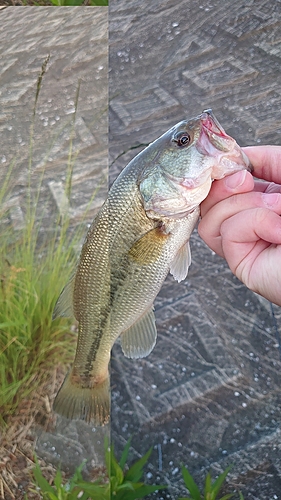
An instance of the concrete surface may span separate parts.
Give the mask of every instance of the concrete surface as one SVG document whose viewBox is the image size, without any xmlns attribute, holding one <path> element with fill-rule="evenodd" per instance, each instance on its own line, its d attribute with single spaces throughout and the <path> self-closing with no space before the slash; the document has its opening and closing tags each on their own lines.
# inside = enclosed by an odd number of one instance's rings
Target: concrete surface
<svg viewBox="0 0 281 500">
<path fill-rule="evenodd" d="M 4 180 L 11 164 L 13 165 L 11 186 L 12 194 L 4 200 L 4 206 L 9 209 L 7 213 L 7 222 L 13 225 L 15 231 L 25 227 L 25 203 L 30 169 L 32 193 L 36 196 L 40 188 L 39 208 L 40 230 L 44 237 L 58 225 L 58 215 L 69 214 L 73 228 L 80 224 L 87 208 L 87 218 L 83 223 L 86 228 L 107 195 L 108 83 L 108 31 L 107 8 L 95 8 L 90 15 L 87 8 L 26 8 L 19 9 L 11 7 L 1 11 L 0 50 L 0 133 L 1 137 L 0 160 L 0 184 Z M 48 431 L 38 428 L 37 454 L 55 464 L 61 463 L 63 468 L 72 472 L 84 459 L 88 459 L 86 473 L 104 460 L 104 435 L 109 433 L 108 426 L 99 433 L 83 422 L 70 422 L 58 417 L 55 429 Z M 49 54 L 50 60 L 43 78 L 35 116 L 33 150 L 31 155 L 30 140 L 37 81 L 42 65 Z M 73 185 L 70 206 L 64 194 L 71 147 L 73 167 Z M 80 84 L 79 97 L 75 98 Z M 76 100 L 78 103 L 75 116 Z"/>
<path fill-rule="evenodd" d="M 0 48 L 1 52 L 0 129 L 1 133 L 0 178 L 4 178 L 8 166 L 16 157 L 13 195 L 9 201 L 9 220 L 16 229 L 22 227 L 28 165 L 30 128 L 37 78 L 41 66 L 49 52 L 51 57 L 39 98 L 35 128 L 32 169 L 32 184 L 35 190 L 41 173 L 46 169 L 42 187 L 43 231 L 47 230 L 56 214 L 65 210 L 65 201 L 62 196 L 74 113 L 75 96 L 79 79 L 81 83 L 74 133 L 74 150 L 78 155 L 75 161 L 73 195 L 70 209 L 73 225 L 79 224 L 86 205 L 97 185 L 102 186 L 90 209 L 88 220 L 92 218 L 106 194 L 107 142 L 107 76 L 109 80 L 110 108 L 109 112 L 110 140 L 109 144 L 110 182 L 139 150 L 181 119 L 191 117 L 211 106 L 226 130 L 241 144 L 280 144 L 281 120 L 281 37 L 280 1 L 223 1 L 159 0 L 138 2 L 134 0 L 111 0 L 109 11 L 109 74 L 107 70 L 107 24 L 105 10 L 78 8 L 4 9 L 1 13 Z M 119 345 L 114 346 L 111 365 L 112 379 L 112 438 L 118 454 L 133 433 L 132 460 L 154 446 L 145 475 L 148 482 L 158 481 L 169 485 L 169 490 L 153 495 L 160 499 L 175 499 L 186 494 L 180 470 L 181 463 L 185 464 L 200 484 L 210 467 L 214 475 L 233 463 L 229 479 L 231 489 L 240 489 L 248 500 L 281 500 L 280 359 L 277 337 L 280 327 L 280 310 L 246 289 L 231 273 L 223 260 L 212 253 L 194 231 L 192 238 L 192 264 L 187 280 L 179 284 L 169 276 L 155 303 L 159 340 L 150 357 L 132 362 L 123 356 Z M 102 436 L 81 424 L 59 422 L 57 435 L 40 434 L 41 453 L 54 462 L 59 460 L 62 449 L 64 466 L 71 468 L 84 457 L 98 461 Z"/>
<path fill-rule="evenodd" d="M 280 329 L 280 310 L 246 289 L 232 274 L 223 260 L 212 253 L 194 231 L 192 238 L 192 263 L 187 280 L 179 284 L 169 275 L 155 303 L 159 336 L 156 346 L 149 357 L 135 361 L 124 358 L 118 345 L 113 349 L 112 366 L 112 438 L 118 451 L 131 434 L 136 458 L 152 445 L 154 449 L 147 471 L 147 480 L 169 484 L 170 488 L 154 497 L 175 499 L 187 495 L 181 476 L 181 463 L 185 464 L 200 483 L 210 468 L 214 474 L 221 472 L 227 465 L 233 464 L 229 477 L 231 490 L 240 489 L 247 499 L 270 500 L 281 498 L 280 359 L 276 328 Z M 281 3 L 266 1 L 172 1 L 138 2 L 134 0 L 111 0 L 109 14 L 110 40 L 110 123 L 109 152 L 111 162 L 123 152 L 110 169 L 111 180 L 139 149 L 129 150 L 133 146 L 150 142 L 175 123 L 211 107 L 221 123 L 240 145 L 280 144 L 281 122 L 281 37 Z"/>
</svg>

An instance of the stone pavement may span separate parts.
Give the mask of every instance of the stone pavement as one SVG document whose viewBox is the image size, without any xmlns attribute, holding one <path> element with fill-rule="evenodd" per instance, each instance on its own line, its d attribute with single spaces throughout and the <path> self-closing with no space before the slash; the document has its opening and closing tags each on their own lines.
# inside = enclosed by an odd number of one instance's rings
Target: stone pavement
<svg viewBox="0 0 281 500">
<path fill-rule="evenodd" d="M 70 8 L 51 9 L 47 7 L 19 9 L 11 7 L 1 11 L 0 49 L 1 53 L 0 71 L 1 77 L 0 100 L 1 104 L 0 119 L 1 148 L 0 155 L 0 181 L 3 179 L 11 162 L 15 161 L 13 172 L 15 183 L 15 197 L 8 202 L 15 227 L 20 227 L 22 215 L 21 197 L 25 190 L 30 152 L 30 131 L 36 91 L 37 77 L 46 58 L 50 54 L 50 59 L 43 80 L 38 102 L 34 127 L 34 141 L 32 157 L 32 169 L 34 180 L 34 189 L 37 189 L 36 181 L 45 169 L 43 185 L 45 192 L 45 202 L 50 194 L 46 223 L 50 217 L 50 210 L 54 213 L 64 210 L 62 194 L 70 149 L 70 138 L 73 138 L 72 151 L 74 161 L 73 196 L 70 214 L 74 224 L 80 221 L 95 188 L 102 186 L 90 209 L 89 220 L 101 204 L 107 190 L 107 156 L 108 54 L 107 9 L 97 8 L 93 17 L 89 16 L 86 8 Z M 78 108 L 73 130 L 76 96 L 79 84 Z"/>
<path fill-rule="evenodd" d="M 3 202 L 9 209 L 8 218 L 16 231 L 24 226 L 24 209 L 28 178 L 28 167 L 30 159 L 30 139 L 37 80 L 42 65 L 49 54 L 50 60 L 42 82 L 35 119 L 31 172 L 31 186 L 36 195 L 43 175 L 39 199 L 41 230 L 44 235 L 57 224 L 58 214 L 68 211 L 73 226 L 79 225 L 87 207 L 87 219 L 84 224 L 90 222 L 104 200 L 107 193 L 108 82 L 108 32 L 107 9 L 102 7 L 94 10 L 91 16 L 86 8 L 11 8 L 1 10 L 0 51 L 0 132 L 1 136 L 0 159 L 0 184 L 6 176 L 10 166 L 14 164 L 12 172 L 12 195 Z M 89 458 L 88 470 L 103 459 L 104 439 L 83 422 L 67 422 L 59 417 L 54 434 L 39 430 L 36 453 L 54 463 L 62 462 L 64 469 L 73 470 L 85 458 Z M 64 194 L 64 189 L 72 140 L 73 186 L 70 207 Z M 76 94 L 79 85 L 78 107 L 75 115 Z M 95 198 L 90 202 L 95 191 Z M 102 433 L 109 433 L 107 428 Z"/>
<path fill-rule="evenodd" d="M 22 227 L 29 148 L 30 129 L 38 72 L 49 52 L 51 57 L 41 90 L 36 115 L 32 170 L 32 187 L 45 169 L 42 187 L 43 231 L 58 211 L 70 210 L 73 224 L 78 224 L 85 207 L 97 185 L 101 187 L 88 215 L 89 221 L 106 195 L 107 141 L 107 78 L 109 74 L 110 182 L 139 150 L 181 119 L 193 116 L 210 106 L 226 130 L 241 144 L 280 144 L 281 120 L 281 76 L 280 1 L 223 1 L 159 0 L 138 2 L 134 0 L 112 0 L 110 4 L 110 73 L 107 68 L 107 33 L 105 9 L 95 9 L 95 18 L 88 8 L 34 9 L 6 9 L 1 12 L 0 48 L 1 52 L 0 123 L 1 138 L 0 175 L 2 180 L 9 165 L 16 157 L 13 196 L 8 202 L 10 209 L 9 216 L 16 229 Z M 112 358 L 112 438 L 118 453 L 132 434 L 135 458 L 154 446 L 146 474 L 146 481 L 170 484 L 169 490 L 156 494 L 155 498 L 174 499 L 186 495 L 180 471 L 181 462 L 188 467 L 197 480 L 201 481 L 210 467 L 214 473 L 220 472 L 229 464 L 234 464 L 229 477 L 232 488 L 240 488 L 248 500 L 281 499 L 280 358 L 276 333 L 280 327 L 280 310 L 246 289 L 231 273 L 224 262 L 206 247 L 195 231 L 192 237 L 192 264 L 187 280 L 179 284 L 169 275 L 155 303 L 159 341 L 148 358 L 134 361 L 124 358 L 119 345 L 114 346 Z M 59 461 L 60 449 L 65 466 L 71 467 L 70 458 L 92 457 L 95 461 L 103 436 L 96 437 L 81 423 L 71 423 L 64 437 L 62 430 L 65 424 L 60 422 L 57 436 L 41 435 L 39 451 L 52 461 Z M 69 209 L 62 195 L 73 123 L 75 96 L 79 79 L 81 83 L 74 133 L 75 164 L 72 203 Z"/>
<path fill-rule="evenodd" d="M 132 434 L 135 457 L 153 447 L 147 474 L 149 481 L 169 484 L 170 488 L 154 497 L 176 499 L 187 494 L 181 476 L 181 463 L 185 464 L 198 481 L 202 481 L 208 470 L 218 473 L 233 463 L 229 477 L 232 488 L 241 489 L 247 499 L 268 500 L 281 499 L 280 354 L 276 337 L 276 325 L 280 330 L 280 310 L 246 289 L 232 274 L 224 262 L 206 247 L 195 231 L 191 241 L 192 263 L 187 280 L 179 284 L 169 275 L 155 303 L 158 331 L 158 341 L 152 353 L 143 360 L 127 360 L 118 345 L 114 346 L 112 360 L 112 438 L 118 451 Z M 124 152 L 113 164 L 109 174 L 111 180 L 140 149 L 129 148 L 150 142 L 180 120 L 191 117 L 210 107 L 227 131 L 240 145 L 281 144 L 281 3 L 257 0 L 245 2 L 232 0 L 203 2 L 160 0 L 141 2 L 134 0 L 111 0 L 109 12 L 110 44 L 110 123 L 109 152 L 111 162 Z"/>
</svg>

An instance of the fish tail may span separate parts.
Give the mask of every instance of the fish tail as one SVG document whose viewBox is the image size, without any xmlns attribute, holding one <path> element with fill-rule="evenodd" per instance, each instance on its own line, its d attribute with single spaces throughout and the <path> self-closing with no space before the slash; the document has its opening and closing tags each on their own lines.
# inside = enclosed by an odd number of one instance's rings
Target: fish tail
<svg viewBox="0 0 281 500">
<path fill-rule="evenodd" d="M 89 423 L 93 423 L 95 425 L 103 425 L 109 422 L 110 414 L 110 389 L 109 376 L 102 382 L 91 387 L 84 387 L 73 383 L 70 372 L 66 377 L 55 399 L 53 407 L 54 411 L 63 416 L 70 419 L 82 419 Z"/>
</svg>

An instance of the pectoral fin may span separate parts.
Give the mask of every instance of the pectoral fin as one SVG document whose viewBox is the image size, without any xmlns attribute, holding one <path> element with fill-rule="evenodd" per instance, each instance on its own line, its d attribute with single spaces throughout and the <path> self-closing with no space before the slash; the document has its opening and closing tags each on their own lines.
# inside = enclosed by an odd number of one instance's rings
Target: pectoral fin
<svg viewBox="0 0 281 500">
<path fill-rule="evenodd" d="M 147 265 L 152 263 L 156 261 L 160 256 L 163 250 L 163 247 L 167 241 L 169 235 L 164 233 L 161 229 L 157 227 L 151 230 L 134 243 L 129 252 L 129 257 L 137 263 L 141 265 Z"/>
<path fill-rule="evenodd" d="M 63 289 L 55 305 L 52 318 L 53 320 L 59 317 L 70 317 L 74 316 L 73 307 L 73 295 L 75 279 L 75 273 Z"/>
<path fill-rule="evenodd" d="M 191 254 L 189 242 L 188 242 L 182 246 L 179 250 L 171 264 L 170 268 L 170 272 L 177 281 L 179 282 L 185 279 L 188 273 L 188 270 L 191 263 Z"/>
<path fill-rule="evenodd" d="M 157 332 L 155 323 L 155 319 L 153 309 L 151 309 L 146 313 L 135 323 L 127 330 L 121 335 L 121 344 L 123 352 L 126 357 L 133 358 L 140 358 L 145 357 L 151 352 L 155 345 L 157 336 Z"/>
</svg>

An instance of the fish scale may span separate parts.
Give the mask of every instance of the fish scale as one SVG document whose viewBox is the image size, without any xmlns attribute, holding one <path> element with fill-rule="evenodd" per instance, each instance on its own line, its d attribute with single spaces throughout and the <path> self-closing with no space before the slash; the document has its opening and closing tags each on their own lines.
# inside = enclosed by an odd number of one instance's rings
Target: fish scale
<svg viewBox="0 0 281 500">
<path fill-rule="evenodd" d="M 169 271 L 179 282 L 186 277 L 190 263 L 189 239 L 200 215 L 200 204 L 209 192 L 212 180 L 249 167 L 247 158 L 233 139 L 227 135 L 209 109 L 197 117 L 178 123 L 136 156 L 121 173 L 113 184 L 106 201 L 90 227 L 83 246 L 76 273 L 61 293 L 54 310 L 54 317 L 68 314 L 71 310 L 78 321 L 78 338 L 76 354 L 73 365 L 57 395 L 54 405 L 54 410 L 68 418 L 80 418 L 98 425 L 108 423 L 110 415 L 109 374 L 108 370 L 111 348 L 120 335 L 123 353 L 130 358 L 146 357 L 155 345 L 157 333 L 153 311 L 153 303 Z"/>
</svg>

